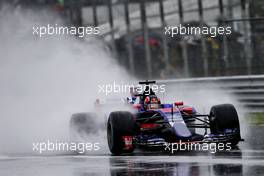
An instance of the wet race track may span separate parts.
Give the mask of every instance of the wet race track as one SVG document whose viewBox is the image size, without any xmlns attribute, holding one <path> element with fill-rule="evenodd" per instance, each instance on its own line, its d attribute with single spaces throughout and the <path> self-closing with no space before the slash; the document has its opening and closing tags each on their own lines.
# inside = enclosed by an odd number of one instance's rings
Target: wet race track
<svg viewBox="0 0 264 176">
<path fill-rule="evenodd" d="M 70 155 L 36 156 L 22 155 L 1 157 L 0 162 L 0 176 L 76 176 L 99 175 L 155 175 L 196 176 L 207 176 L 230 175 L 234 176 L 238 175 L 251 176 L 262 176 L 264 173 L 264 126 L 250 126 L 250 135 L 245 138 L 245 142 L 241 142 L 238 148 L 227 151 L 216 152 L 215 154 L 208 152 L 178 152 L 172 155 L 167 153 L 162 153 L 155 151 L 149 152 L 136 150 L 133 155 L 127 156 L 112 156 L 108 154 L 92 156 L 90 155 Z"/>
</svg>

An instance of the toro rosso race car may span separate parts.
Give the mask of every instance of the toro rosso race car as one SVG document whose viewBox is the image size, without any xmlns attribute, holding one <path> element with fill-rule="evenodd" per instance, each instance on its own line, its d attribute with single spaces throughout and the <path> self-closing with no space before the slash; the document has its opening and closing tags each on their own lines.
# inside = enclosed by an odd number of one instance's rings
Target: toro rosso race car
<svg viewBox="0 0 264 176">
<path fill-rule="evenodd" d="M 116 111 L 110 112 L 107 116 L 106 129 L 107 127 L 107 138 L 109 149 L 111 153 L 117 155 L 125 153 L 131 153 L 137 147 L 148 147 L 163 146 L 169 143 L 185 142 L 202 143 L 230 143 L 233 147 L 241 140 L 239 120 L 237 112 L 235 108 L 232 104 L 224 104 L 216 105 L 212 107 L 209 114 L 200 114 L 193 107 L 185 105 L 183 102 L 175 102 L 172 104 L 161 103 L 160 99 L 156 95 L 151 89 L 150 84 L 154 84 L 155 81 L 138 82 L 145 85 L 145 90 L 141 93 L 136 94 L 128 104 L 133 107 L 136 111 Z M 85 123 L 81 116 L 87 116 L 87 114 L 74 114 L 71 120 L 71 126 L 76 126 L 77 123 L 84 125 Z M 196 128 L 203 128 L 205 132 L 203 135 L 196 133 Z M 95 125 L 88 120 L 90 128 Z M 81 129 L 90 131 L 86 125 Z M 139 98 L 139 103 L 135 103 L 134 99 Z M 207 133 L 208 129 L 210 129 L 210 133 Z"/>
</svg>

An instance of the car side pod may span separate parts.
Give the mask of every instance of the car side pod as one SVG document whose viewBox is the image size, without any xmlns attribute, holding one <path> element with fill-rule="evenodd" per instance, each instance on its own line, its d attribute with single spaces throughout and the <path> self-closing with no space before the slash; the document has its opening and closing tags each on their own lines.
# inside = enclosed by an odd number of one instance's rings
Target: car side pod
<svg viewBox="0 0 264 176">
<path fill-rule="evenodd" d="M 186 139 L 191 138 L 192 135 L 185 123 L 179 122 L 174 122 L 173 127 L 176 137 L 182 139 L 180 138 Z"/>
</svg>

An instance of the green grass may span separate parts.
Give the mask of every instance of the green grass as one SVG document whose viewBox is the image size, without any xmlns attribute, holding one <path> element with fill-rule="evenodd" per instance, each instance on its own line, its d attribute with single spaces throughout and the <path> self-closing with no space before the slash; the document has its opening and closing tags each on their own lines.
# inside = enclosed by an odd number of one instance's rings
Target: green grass
<svg viewBox="0 0 264 176">
<path fill-rule="evenodd" d="M 249 115 L 250 119 L 249 117 L 250 121 L 248 121 L 252 124 L 257 125 L 264 125 L 264 113 L 250 113 Z"/>
</svg>

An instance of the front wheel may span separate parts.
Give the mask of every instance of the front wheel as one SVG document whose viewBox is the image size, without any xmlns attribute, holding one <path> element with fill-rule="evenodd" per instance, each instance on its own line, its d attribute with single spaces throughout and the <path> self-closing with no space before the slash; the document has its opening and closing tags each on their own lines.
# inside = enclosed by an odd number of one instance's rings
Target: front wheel
<svg viewBox="0 0 264 176">
<path fill-rule="evenodd" d="M 240 129 L 239 120 L 237 112 L 235 108 L 232 104 L 220 104 L 222 105 L 217 105 L 212 107 L 210 113 L 209 119 L 210 125 L 210 129 L 212 134 L 225 134 L 229 131 L 232 131 L 233 134 L 231 139 L 226 142 L 229 142 L 234 146 L 238 144 L 238 143 L 241 139 L 240 133 Z"/>
</svg>

